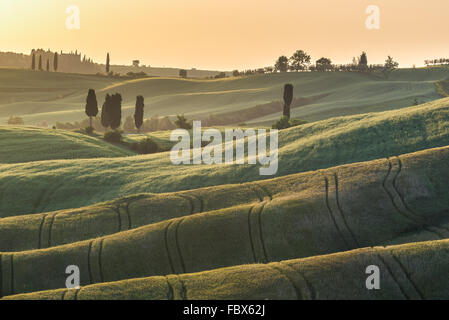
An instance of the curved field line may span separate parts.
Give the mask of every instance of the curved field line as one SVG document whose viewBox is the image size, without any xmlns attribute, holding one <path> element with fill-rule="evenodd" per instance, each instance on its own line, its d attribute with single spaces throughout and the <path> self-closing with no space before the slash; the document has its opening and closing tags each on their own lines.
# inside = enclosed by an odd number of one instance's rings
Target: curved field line
<svg viewBox="0 0 449 320">
<path fill-rule="evenodd" d="M 357 248 L 360 248 L 360 244 L 352 230 L 350 229 L 340 203 L 339 196 L 339 183 L 337 173 L 334 173 L 335 182 L 336 192 L 336 200 L 338 209 L 340 213 L 342 219 L 346 228 L 349 232 L 351 236 L 355 242 L 357 246 Z"/>
<path fill-rule="evenodd" d="M 375 253 L 375 254 L 386 268 L 391 277 L 396 284 L 400 290 L 403 296 L 408 300 L 410 300 L 410 297 L 409 297 L 400 283 L 396 278 L 390 267 L 385 260 L 379 253 Z"/>
<path fill-rule="evenodd" d="M 41 222 L 39 227 L 38 238 L 38 249 L 41 249 L 41 244 L 42 230 L 47 214 L 43 214 Z"/>
<path fill-rule="evenodd" d="M 92 284 L 93 282 L 93 278 L 91 266 L 91 255 L 92 247 L 94 240 L 91 240 L 89 244 L 88 250 L 87 261 L 88 270 L 89 276 L 89 283 Z"/>
<path fill-rule="evenodd" d="M 296 296 L 296 300 L 303 300 L 302 297 L 301 291 L 297 284 L 296 283 L 288 274 L 288 273 L 279 266 L 269 264 L 268 266 L 274 270 L 275 270 L 290 282 L 293 287 L 295 291 Z"/>
<path fill-rule="evenodd" d="M 167 300 L 174 300 L 174 289 L 170 282 L 169 278 L 167 277 L 169 276 L 165 276 L 166 281 L 167 283 L 168 289 L 167 296 Z"/>
<path fill-rule="evenodd" d="M 58 213 L 56 213 L 52 215 L 49 226 L 48 243 L 48 248 L 51 247 L 51 242 L 52 230 L 55 218 Z"/>
<path fill-rule="evenodd" d="M 129 207 L 131 203 L 131 201 L 127 201 L 126 204 L 125 208 L 128 219 L 128 228 L 129 228 L 128 230 L 132 229 L 132 222 L 130 213 L 129 208 Z"/>
<path fill-rule="evenodd" d="M 200 203 L 200 207 L 199 212 L 196 213 L 202 213 L 204 210 L 204 203 L 203 199 L 199 196 L 194 194 L 189 194 L 189 196 L 191 196 L 193 198 L 197 199 Z"/>
<path fill-rule="evenodd" d="M 61 300 L 65 300 L 65 297 L 68 291 L 69 290 L 65 290 L 65 292 L 64 290 L 61 296 Z"/>
<path fill-rule="evenodd" d="M 273 200 L 273 196 L 268 190 L 268 189 L 259 184 L 254 184 L 257 185 L 259 189 L 260 189 L 269 197 L 270 201 Z"/>
<path fill-rule="evenodd" d="M 329 181 L 327 177 L 324 177 L 325 185 L 325 195 L 326 205 L 328 209 L 329 213 L 329 215 L 338 233 L 342 239 L 349 251 L 351 248 L 351 247 L 347 242 L 343 234 L 338 225 L 335 218 L 334 213 L 333 213 L 329 203 Z"/>
<path fill-rule="evenodd" d="M 396 180 L 402 170 L 402 165 L 399 159 L 397 157 L 399 168 L 395 175 L 391 184 L 393 189 L 396 193 L 399 199 L 408 213 L 403 212 L 397 205 L 394 200 L 394 197 L 386 187 L 387 180 L 392 170 L 392 164 L 390 159 L 388 158 L 389 165 L 389 169 L 387 174 L 383 182 L 383 187 L 386 192 L 389 196 L 392 203 L 397 212 L 407 219 L 423 229 L 438 236 L 441 239 L 445 239 L 446 237 L 438 232 L 430 229 L 430 226 L 438 230 L 442 228 L 430 225 L 429 225 L 422 220 L 423 219 L 408 209 L 406 205 L 402 195 L 397 188 L 396 184 Z"/>
<path fill-rule="evenodd" d="M 104 238 L 103 237 L 100 241 L 99 248 L 98 260 L 99 268 L 100 278 L 101 282 L 104 282 L 104 278 L 102 266 L 102 254 Z"/>
<path fill-rule="evenodd" d="M 184 194 L 177 194 L 177 196 L 183 199 L 188 201 L 191 207 L 190 214 L 193 214 L 195 210 L 194 202 L 193 202 L 192 198 Z"/>
<path fill-rule="evenodd" d="M 179 242 L 178 237 L 179 226 L 180 226 L 184 219 L 185 218 L 181 218 L 176 224 L 175 229 L 175 240 L 176 246 L 180 260 L 182 273 L 184 273 L 186 272 L 184 259 L 181 251 Z"/>
<path fill-rule="evenodd" d="M 77 289 L 74 290 L 76 290 L 74 295 L 74 299 L 72 300 L 78 300 L 78 295 L 81 290 L 81 288 Z"/>
<path fill-rule="evenodd" d="M 421 300 L 425 300 L 424 296 L 422 292 L 418 287 L 415 282 L 411 279 L 411 277 L 409 273 L 405 267 L 399 259 L 399 258 L 395 256 L 392 252 L 389 252 L 390 256 L 393 258 L 400 268 L 403 273 L 414 289 L 419 296 Z"/>
<path fill-rule="evenodd" d="M 170 268 L 173 274 L 175 274 L 175 272 L 172 258 L 170 252 L 168 244 L 168 232 L 169 228 L 173 223 L 173 221 L 167 223 L 167 225 L 164 232 L 165 241 L 165 245 L 169 262 Z"/>
<path fill-rule="evenodd" d="M 295 269 L 289 265 L 284 261 L 280 261 L 279 264 L 290 269 L 299 276 L 301 277 L 304 282 L 306 286 L 307 292 L 306 293 L 308 297 L 310 297 L 311 300 L 315 300 L 316 298 L 316 293 L 313 287 L 309 281 L 306 278 L 303 273 L 298 270 Z M 306 295 L 304 294 L 301 296 L 303 297 Z"/>
<path fill-rule="evenodd" d="M 252 205 L 248 212 L 248 227 L 249 237 L 252 253 L 254 261 L 254 263 L 257 263 L 257 260 L 254 246 L 252 230 L 251 229 L 251 218 L 252 212 L 255 206 L 256 205 Z"/>
<path fill-rule="evenodd" d="M 122 230 L 122 223 L 120 213 L 120 205 L 115 206 L 117 207 L 111 207 L 111 210 L 115 211 L 117 213 L 118 223 L 118 232 L 121 232 Z"/>
<path fill-rule="evenodd" d="M 264 203 L 259 210 L 257 214 L 258 216 L 258 220 L 259 234 L 262 247 L 264 256 L 264 259 L 266 263 L 269 261 L 268 258 L 264 240 L 262 230 L 262 226 L 261 215 L 263 211 L 266 204 L 267 203 Z"/>
</svg>

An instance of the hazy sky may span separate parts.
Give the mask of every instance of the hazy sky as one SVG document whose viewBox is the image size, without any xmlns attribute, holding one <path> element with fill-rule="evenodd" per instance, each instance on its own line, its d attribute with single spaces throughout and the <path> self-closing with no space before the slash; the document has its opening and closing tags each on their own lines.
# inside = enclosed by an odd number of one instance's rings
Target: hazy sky
<svg viewBox="0 0 449 320">
<path fill-rule="evenodd" d="M 367 51 L 369 63 L 382 63 L 387 55 L 392 55 L 403 66 L 422 65 L 425 58 L 449 57 L 449 0 L 221 0 L 4 0 L 0 0 L 0 51 L 13 51 L 29 53 L 32 48 L 39 48 L 68 51 L 77 49 L 98 62 L 105 62 L 106 52 L 110 52 L 112 64 L 131 64 L 132 59 L 140 59 L 143 64 L 191 68 L 221 69 L 226 70 L 253 68 L 272 65 L 279 55 L 290 55 L 297 49 L 303 49 L 310 53 L 314 61 L 323 56 L 330 57 L 334 63 L 348 63 L 363 50 Z M 380 30 L 369 30 L 365 27 L 366 9 L 370 5 L 377 5 L 380 9 Z M 80 30 L 70 30 L 66 28 L 67 8 L 71 4 L 80 8 Z"/>
</svg>

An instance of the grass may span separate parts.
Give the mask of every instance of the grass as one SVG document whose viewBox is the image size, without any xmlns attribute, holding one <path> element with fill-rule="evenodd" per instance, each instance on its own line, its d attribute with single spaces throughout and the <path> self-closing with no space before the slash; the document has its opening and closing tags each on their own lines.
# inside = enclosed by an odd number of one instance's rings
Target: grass
<svg viewBox="0 0 449 320">
<path fill-rule="evenodd" d="M 96 138 L 85 135 L 67 131 L 50 129 L 44 129 L 33 127 L 22 127 L 0 126 L 0 147 L 1 151 L 0 156 L 0 163 L 7 164 L 35 161 L 63 159 L 78 159 L 89 158 L 112 157 L 121 157 L 134 155 L 136 154 L 124 148 L 112 145 Z"/>
<path fill-rule="evenodd" d="M 171 163 L 168 152 L 150 155 L 121 158 L 112 158 L 57 160 L 19 164 L 0 164 L 0 193 L 5 201 L 0 202 L 0 216 L 9 216 L 80 207 L 129 195 L 141 193 L 156 193 L 171 192 L 218 185 L 240 183 L 267 178 L 259 175 L 258 165 L 182 165 L 176 166 Z M 449 99 L 443 99 L 426 104 L 394 111 L 336 118 L 308 124 L 281 131 L 279 135 L 279 168 L 277 176 L 326 168 L 343 164 L 376 159 L 447 145 L 449 133 Z"/>
<path fill-rule="evenodd" d="M 397 158 L 376 160 L 242 185 L 207 188 L 179 194 L 155 195 L 144 195 L 90 208 L 40 215 L 20 216 L 1 220 L 2 238 L 2 269 L 7 271 L 8 261 L 13 258 L 14 270 L 14 290 L 4 291 L 3 295 L 61 288 L 64 284 L 66 275 L 62 272 L 51 277 L 34 277 L 35 273 L 48 274 L 72 264 L 77 265 L 85 276 L 82 280 L 82 285 L 144 277 L 198 272 L 232 266 L 305 258 L 368 247 L 443 239 L 449 235 L 449 221 L 447 214 L 449 202 L 447 181 L 449 177 L 449 146 L 404 155 Z"/>
<path fill-rule="evenodd" d="M 309 300 L 326 299 L 330 300 L 349 299 L 358 300 L 391 299 L 396 300 L 449 299 L 449 284 L 445 271 L 448 267 L 449 240 L 441 240 L 381 248 L 380 247 L 361 249 L 347 252 L 302 259 L 289 260 L 276 263 L 245 265 L 202 272 L 179 275 L 160 276 L 89 285 L 77 290 L 63 289 L 11 296 L 4 299 L 92 300 L 139 299 L 164 300 L 199 300 L 203 299 L 218 300 L 235 300 L 239 299 L 250 300 Z M 364 284 L 367 277 L 365 270 L 369 265 L 379 266 L 381 277 L 381 290 L 367 290 Z"/>
<path fill-rule="evenodd" d="M 343 72 L 335 73 L 294 73 L 274 74 L 214 80 L 202 80 L 171 78 L 149 78 L 123 81 L 123 80 L 95 76 L 0 69 L 1 96 L 0 101 L 0 122 L 6 122 L 11 115 L 22 116 L 27 124 L 46 122 L 53 125 L 56 121 L 75 122 L 85 118 L 84 107 L 88 88 L 96 89 L 100 106 L 106 93 L 120 92 L 123 97 L 123 117 L 133 114 L 136 96 L 144 95 L 146 105 L 146 117 L 184 114 L 190 119 L 204 116 L 205 112 L 215 115 L 224 114 L 228 117 L 238 111 L 244 110 L 243 114 L 248 114 L 252 122 L 257 123 L 274 120 L 281 117 L 281 107 L 277 113 L 270 109 L 255 118 L 253 110 L 259 110 L 258 106 L 271 104 L 282 99 L 283 84 L 289 82 L 295 85 L 295 98 L 322 97 L 317 100 L 292 110 L 292 116 L 309 121 L 315 121 L 338 116 L 396 109 L 411 105 L 416 97 L 421 101 L 429 101 L 440 98 L 436 91 L 435 82 L 449 78 L 449 68 L 442 67 L 425 69 L 402 69 L 393 73 L 389 79 L 384 79 L 372 74 L 352 73 Z M 227 121 L 246 122 L 246 119 L 230 117 Z"/>
</svg>

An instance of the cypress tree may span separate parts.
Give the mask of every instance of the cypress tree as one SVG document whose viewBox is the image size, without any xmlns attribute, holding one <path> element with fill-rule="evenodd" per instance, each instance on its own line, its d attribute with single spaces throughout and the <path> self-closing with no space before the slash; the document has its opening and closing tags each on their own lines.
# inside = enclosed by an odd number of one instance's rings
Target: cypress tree
<svg viewBox="0 0 449 320">
<path fill-rule="evenodd" d="M 34 70 L 36 69 L 36 62 L 35 53 L 33 50 L 32 57 L 32 62 L 31 69 Z"/>
<path fill-rule="evenodd" d="M 58 53 L 56 52 L 54 56 L 53 67 L 54 67 L 54 71 L 57 72 L 58 68 Z"/>
<path fill-rule="evenodd" d="M 106 73 L 108 74 L 110 71 L 110 58 L 109 53 L 107 53 L 106 66 Z"/>
<path fill-rule="evenodd" d="M 86 105 L 85 110 L 86 115 L 89 116 L 90 120 L 90 127 L 92 130 L 92 117 L 93 117 L 97 116 L 98 112 L 98 108 L 97 101 L 96 97 L 95 90 L 91 89 L 89 89 L 88 94 L 86 101 Z"/>
<path fill-rule="evenodd" d="M 284 88 L 284 103 L 283 116 L 288 117 L 286 118 L 290 119 L 290 107 L 293 100 L 293 85 L 291 84 L 286 84 Z"/>
<path fill-rule="evenodd" d="M 46 70 L 48 73 L 50 70 L 50 66 L 49 59 L 47 59 Z"/>
<path fill-rule="evenodd" d="M 111 106 L 108 111 L 110 122 L 111 129 L 115 130 L 119 128 L 121 124 L 121 108 L 122 98 L 120 94 L 116 93 L 111 98 Z"/>
<path fill-rule="evenodd" d="M 101 121 L 102 125 L 106 130 L 110 125 L 110 120 L 109 113 L 111 102 L 111 97 L 108 93 L 105 98 L 105 102 L 103 103 L 101 115 Z"/>
<path fill-rule="evenodd" d="M 42 68 L 42 56 L 39 56 L 39 60 L 38 67 L 39 71 L 40 71 L 44 70 Z"/>
<path fill-rule="evenodd" d="M 137 129 L 138 133 L 140 133 L 140 129 L 143 124 L 144 110 L 144 100 L 143 96 L 137 96 L 135 110 L 134 118 L 135 122 L 135 125 Z"/>
</svg>

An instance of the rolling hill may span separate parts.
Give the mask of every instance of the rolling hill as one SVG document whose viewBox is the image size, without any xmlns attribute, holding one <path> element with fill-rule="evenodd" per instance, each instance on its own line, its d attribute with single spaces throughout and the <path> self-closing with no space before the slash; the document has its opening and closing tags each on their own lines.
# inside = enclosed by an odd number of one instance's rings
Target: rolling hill
<svg viewBox="0 0 449 320">
<path fill-rule="evenodd" d="M 110 144 L 102 140 L 85 135 L 68 131 L 36 128 L 37 127 L 22 127 L 0 126 L 0 148 L 2 151 L 0 154 L 0 164 L 6 164 L 36 161 L 62 159 L 77 159 L 107 157 L 121 157 L 134 155 L 136 154 L 124 148 Z"/>
<path fill-rule="evenodd" d="M 67 74 L 0 69 L 0 123 L 5 123 L 11 115 L 22 116 L 27 124 L 33 124 L 45 121 L 50 124 L 61 122 L 74 122 L 85 118 L 84 107 L 88 88 L 96 89 L 100 106 L 106 93 L 120 92 L 123 97 L 123 117 L 133 114 L 136 95 L 144 95 L 146 104 L 146 117 L 184 114 L 190 118 L 198 118 L 210 115 L 218 116 L 246 109 L 250 115 L 245 121 L 252 123 L 269 123 L 280 116 L 280 112 L 263 113 L 258 116 L 250 112 L 251 108 L 281 100 L 283 85 L 290 81 L 295 87 L 295 97 L 314 100 L 293 110 L 292 115 L 310 121 L 316 121 L 338 116 L 396 109 L 412 105 L 416 99 L 421 103 L 438 99 L 436 82 L 449 78 L 449 68 L 402 69 L 395 72 L 387 79 L 371 74 L 341 72 L 317 73 L 294 73 L 274 74 L 213 80 L 166 78 L 161 77 L 127 80 L 90 75 Z"/>
<path fill-rule="evenodd" d="M 172 165 L 168 152 L 151 155 L 113 158 L 54 160 L 26 163 L 4 164 L 0 165 L 0 199 L 10 199 L 6 201 L 0 201 L 0 216 L 4 217 L 22 214 L 38 213 L 62 209 L 75 208 L 134 194 L 171 192 L 218 185 L 241 183 L 263 179 L 257 165 Z M 279 165 L 278 176 L 326 168 L 349 163 L 372 160 L 447 145 L 449 138 L 449 99 L 446 98 L 418 106 L 392 111 L 334 118 L 283 130 L 279 134 Z"/>
<path fill-rule="evenodd" d="M 160 196 L 144 195 L 118 201 L 116 211 L 111 203 L 78 210 L 0 219 L 2 234 L 1 268 L 2 269 L 2 296 L 58 289 L 64 286 L 66 276 L 63 271 L 69 265 L 78 265 L 82 275 L 82 291 L 38 293 L 33 296 L 62 298 L 75 294 L 81 299 L 89 298 L 100 299 L 109 297 L 113 289 L 116 298 L 231 298 L 305 298 L 304 285 L 310 282 L 307 298 L 353 298 L 363 289 L 365 298 L 405 298 L 446 297 L 449 282 L 425 283 L 429 278 L 440 277 L 447 264 L 449 225 L 448 206 L 449 146 L 395 157 L 348 165 L 242 185 L 216 187 Z M 366 267 L 371 264 L 380 265 L 391 274 L 383 273 L 383 293 L 379 296 L 363 288 Z M 233 290 L 234 285 L 254 281 L 250 291 Z M 344 285 L 336 292 L 331 281 L 336 273 Z M 388 246 L 392 244 L 405 244 L 397 247 L 371 249 L 366 247 Z M 35 274 L 52 274 L 52 277 L 36 277 Z M 352 273 L 360 275 L 347 281 Z M 276 296 L 278 286 L 284 289 Z M 172 296 L 166 291 L 172 286 Z M 185 292 L 179 290 L 184 282 Z M 262 292 L 266 285 L 272 289 Z M 225 197 L 225 203 L 216 200 Z"/>
</svg>

